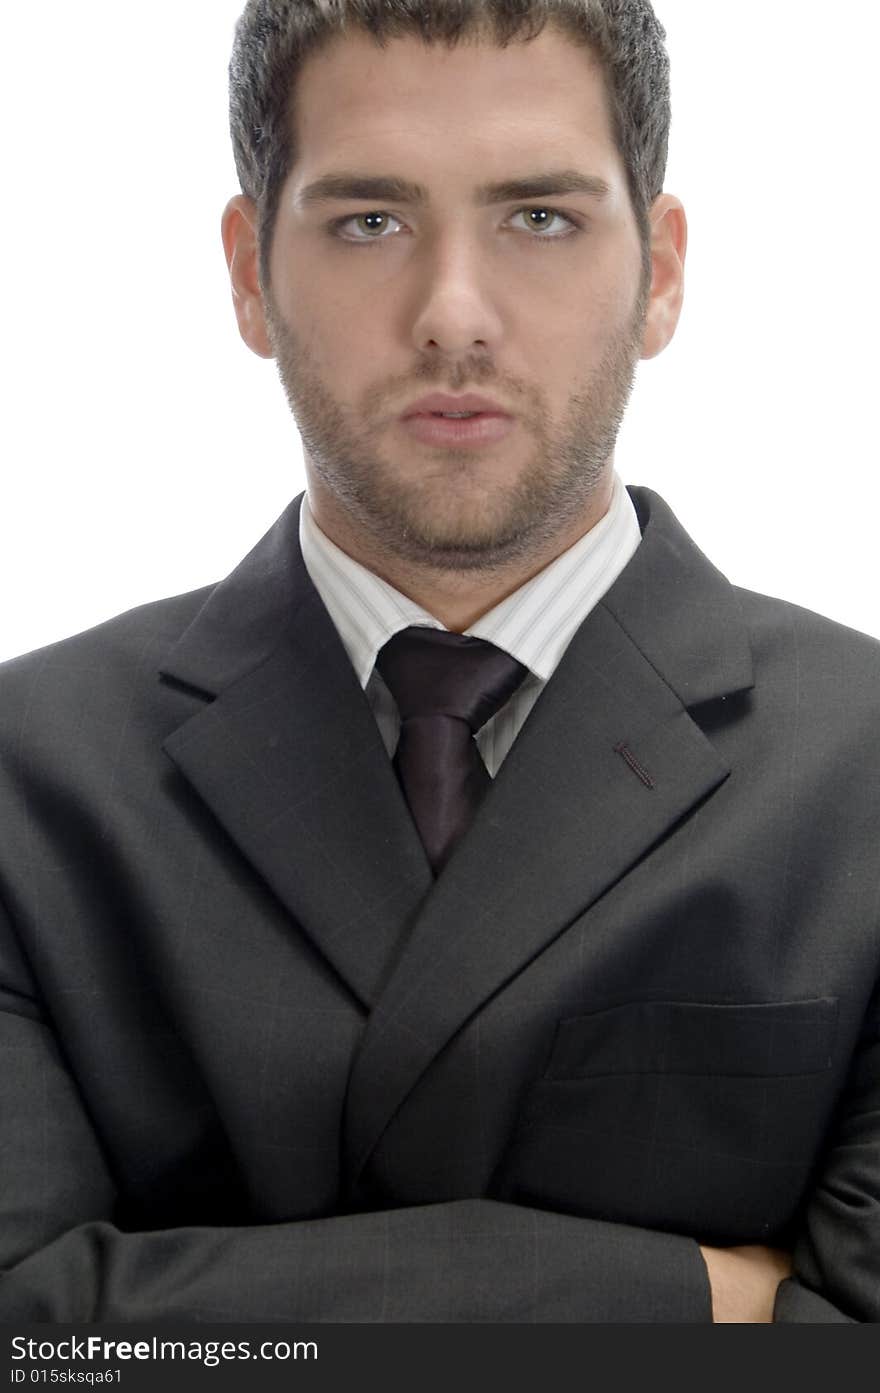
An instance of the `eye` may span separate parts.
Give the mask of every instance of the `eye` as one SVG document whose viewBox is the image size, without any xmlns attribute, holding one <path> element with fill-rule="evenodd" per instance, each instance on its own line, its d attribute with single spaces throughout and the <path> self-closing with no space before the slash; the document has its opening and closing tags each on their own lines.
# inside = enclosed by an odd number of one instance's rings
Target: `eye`
<svg viewBox="0 0 880 1393">
<path fill-rule="evenodd" d="M 559 240 L 579 230 L 578 226 L 572 218 L 552 208 L 540 207 L 531 207 L 518 210 L 513 216 L 514 219 L 522 218 L 526 221 L 519 226 L 536 235 L 536 240 Z M 551 230 L 555 223 L 562 224 L 555 232 Z"/>
<path fill-rule="evenodd" d="M 367 213 L 350 216 L 336 221 L 332 226 L 335 234 L 348 241 L 361 242 L 387 240 L 388 224 L 394 224 L 398 229 L 404 225 L 392 215 L 382 211 L 372 211 Z M 352 231 L 345 231 L 352 228 L 356 229 Z"/>
</svg>

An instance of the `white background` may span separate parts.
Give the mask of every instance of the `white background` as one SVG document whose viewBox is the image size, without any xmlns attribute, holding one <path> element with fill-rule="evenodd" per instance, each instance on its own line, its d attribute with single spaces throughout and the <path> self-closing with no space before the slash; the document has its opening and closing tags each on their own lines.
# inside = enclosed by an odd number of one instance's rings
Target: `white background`
<svg viewBox="0 0 880 1393">
<path fill-rule="evenodd" d="M 226 123 L 226 67 L 241 0 L 152 0 L 148 6 L 109 0 L 46 1 L 9 7 L 3 22 L 3 505 L 0 523 L 0 657 L 31 649 L 147 600 L 203 585 L 227 573 L 304 484 L 299 441 L 272 364 L 253 358 L 237 336 L 219 233 L 221 208 L 237 189 Z M 662 358 L 643 364 L 617 454 L 624 481 L 650 485 L 664 495 L 707 554 L 737 583 L 796 601 L 880 637 L 880 586 L 877 582 L 878 449 L 874 418 L 878 319 L 875 64 L 880 38 L 880 8 L 865 1 L 836 11 L 821 0 L 741 0 L 736 6 L 657 0 L 673 64 L 673 127 L 667 189 L 683 198 L 691 222 L 686 305 L 678 335 Z"/>
</svg>

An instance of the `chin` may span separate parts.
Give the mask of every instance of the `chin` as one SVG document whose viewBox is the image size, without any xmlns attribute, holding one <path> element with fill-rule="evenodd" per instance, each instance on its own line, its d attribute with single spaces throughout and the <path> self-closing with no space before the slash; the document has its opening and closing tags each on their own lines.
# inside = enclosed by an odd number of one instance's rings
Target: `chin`
<svg viewBox="0 0 880 1393">
<path fill-rule="evenodd" d="M 503 565 L 520 556 L 527 545 L 527 534 L 516 517 L 505 516 L 475 517 L 474 510 L 461 514 L 447 510 L 441 515 L 432 517 L 423 509 L 415 515 L 399 515 L 394 520 L 384 519 L 382 544 L 402 558 L 415 563 L 431 565 L 439 569 L 464 571 L 493 568 Z"/>
<path fill-rule="evenodd" d="M 426 545 L 457 547 L 468 549 L 493 544 L 521 530 L 517 508 L 504 500 L 491 500 L 475 490 L 470 498 L 444 499 L 438 501 L 423 497 L 394 510 L 393 525 L 409 537 L 422 539 Z"/>
</svg>

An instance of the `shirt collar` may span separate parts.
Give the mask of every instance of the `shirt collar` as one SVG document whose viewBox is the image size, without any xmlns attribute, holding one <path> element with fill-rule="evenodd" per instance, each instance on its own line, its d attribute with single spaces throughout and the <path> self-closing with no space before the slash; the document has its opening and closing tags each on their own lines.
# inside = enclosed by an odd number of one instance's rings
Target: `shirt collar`
<svg viewBox="0 0 880 1393">
<path fill-rule="evenodd" d="M 541 680 L 549 679 L 580 624 L 607 591 L 633 555 L 642 537 L 632 501 L 615 473 L 611 505 L 601 521 L 548 566 L 472 624 L 465 633 L 490 641 L 519 661 Z M 379 651 L 394 634 L 414 624 L 442 629 L 446 627 L 434 616 L 337 547 L 317 525 L 305 495 L 300 512 L 300 542 L 305 565 L 337 629 L 362 687 L 367 687 Z"/>
</svg>

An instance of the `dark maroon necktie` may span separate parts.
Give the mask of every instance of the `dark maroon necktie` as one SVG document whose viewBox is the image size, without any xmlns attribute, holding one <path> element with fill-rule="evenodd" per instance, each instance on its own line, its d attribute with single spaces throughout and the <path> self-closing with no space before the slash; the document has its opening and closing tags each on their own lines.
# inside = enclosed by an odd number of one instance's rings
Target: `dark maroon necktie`
<svg viewBox="0 0 880 1393">
<path fill-rule="evenodd" d="M 398 706 L 401 720 L 400 738 L 393 763 L 435 875 L 439 873 L 469 823 L 491 781 L 473 737 L 502 706 L 526 676 L 527 668 L 488 641 L 431 628 L 411 627 L 395 635 L 380 651 L 376 665 Z"/>
</svg>

